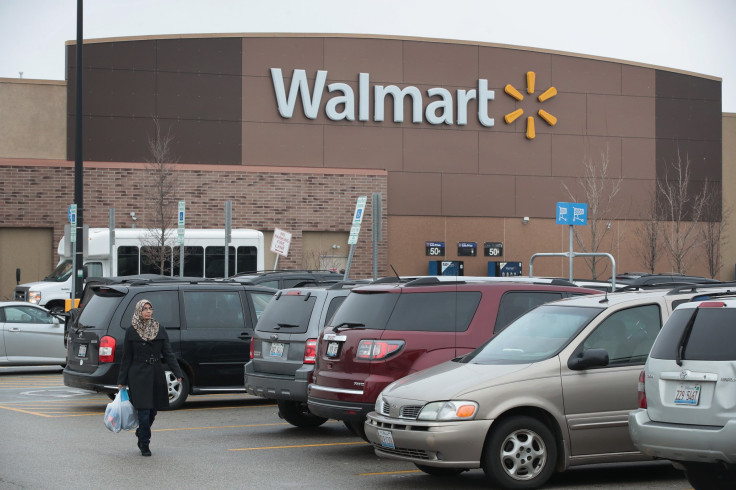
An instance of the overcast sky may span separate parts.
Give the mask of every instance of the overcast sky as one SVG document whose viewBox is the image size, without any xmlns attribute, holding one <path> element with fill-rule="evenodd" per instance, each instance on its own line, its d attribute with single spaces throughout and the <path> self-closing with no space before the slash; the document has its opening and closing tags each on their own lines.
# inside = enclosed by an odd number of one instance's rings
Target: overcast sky
<svg viewBox="0 0 736 490">
<path fill-rule="evenodd" d="M 543 48 L 637 62 L 719 77 L 723 80 L 723 112 L 736 112 L 736 0 L 389 0 L 84 0 L 84 37 L 88 39 L 127 36 L 188 33 L 240 33 L 265 32 L 345 33 L 399 35 L 477 41 Z M 0 77 L 18 78 L 23 71 L 23 78 L 64 80 L 65 42 L 76 39 L 76 0 L 0 0 Z"/>
</svg>

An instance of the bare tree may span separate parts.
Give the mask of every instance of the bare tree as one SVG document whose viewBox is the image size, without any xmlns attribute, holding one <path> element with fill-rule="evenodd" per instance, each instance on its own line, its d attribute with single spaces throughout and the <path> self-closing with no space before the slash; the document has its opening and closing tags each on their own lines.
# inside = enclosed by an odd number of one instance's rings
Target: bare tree
<svg viewBox="0 0 736 490">
<path fill-rule="evenodd" d="M 609 177 L 609 167 L 610 161 L 608 147 L 605 151 L 601 151 L 600 160 L 595 162 L 592 157 L 585 157 L 583 161 L 584 167 L 584 175 L 578 178 L 577 182 L 582 192 L 578 196 L 574 193 L 563 183 L 564 188 L 573 201 L 588 204 L 587 226 L 574 228 L 575 241 L 582 251 L 586 253 L 599 253 L 606 237 L 610 230 L 609 221 L 614 218 L 613 213 L 613 206 L 615 199 L 621 188 L 623 181 L 622 177 L 614 178 Z M 596 279 L 607 270 L 607 263 L 603 259 L 603 266 L 599 267 L 602 257 L 584 257 L 590 270 L 592 279 Z"/>
<path fill-rule="evenodd" d="M 663 240 L 670 264 L 674 271 L 678 273 L 685 273 L 688 265 L 690 252 L 698 245 L 701 237 L 698 231 L 698 224 L 703 214 L 707 193 L 707 180 L 701 193 L 692 193 L 689 188 L 691 183 L 690 174 L 690 162 L 688 157 L 683 161 L 678 150 L 676 158 L 667 168 L 663 179 L 658 180 L 657 186 L 662 205 L 663 217 L 666 222 L 666 230 L 663 234 Z"/>
<path fill-rule="evenodd" d="M 177 218 L 177 197 L 179 189 L 178 177 L 174 169 L 174 164 L 177 160 L 173 154 L 172 145 L 174 138 L 169 127 L 165 133 L 161 129 L 158 119 L 154 117 L 154 135 L 147 140 L 151 158 L 146 163 L 146 182 L 144 186 L 147 211 L 145 224 L 148 230 L 148 237 L 143 242 L 142 259 L 146 264 L 150 265 L 161 274 L 166 273 L 167 265 L 173 268 L 178 262 L 178 256 L 172 256 L 169 246 L 173 243 L 178 223 Z"/>
<path fill-rule="evenodd" d="M 707 181 L 704 187 L 705 203 L 704 201 L 702 221 L 700 230 L 705 250 L 705 259 L 708 267 L 708 271 L 711 278 L 715 278 L 719 272 L 721 267 L 721 253 L 722 240 L 730 212 L 726 209 L 722 207 L 720 190 L 716 191 L 711 190 L 706 192 L 707 188 Z"/>
<path fill-rule="evenodd" d="M 312 250 L 310 251 L 304 252 L 303 261 L 304 267 L 309 270 L 332 270 L 337 271 L 344 270 L 346 265 L 346 257 L 334 255 L 334 254 L 331 250 L 323 251 Z"/>
<path fill-rule="evenodd" d="M 661 254 L 661 227 L 661 210 L 659 209 L 656 190 L 656 187 L 650 195 L 648 204 L 644 213 L 643 220 L 636 226 L 635 244 L 633 248 L 634 255 L 638 258 L 646 271 L 653 274 L 655 271 L 656 264 Z"/>
</svg>

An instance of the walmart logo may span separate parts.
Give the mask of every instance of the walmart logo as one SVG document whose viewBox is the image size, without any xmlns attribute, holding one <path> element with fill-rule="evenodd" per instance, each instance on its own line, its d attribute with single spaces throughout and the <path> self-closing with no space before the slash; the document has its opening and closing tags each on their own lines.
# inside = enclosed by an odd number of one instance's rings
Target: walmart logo
<svg viewBox="0 0 736 490">
<path fill-rule="evenodd" d="M 539 109 L 537 115 L 549 125 L 554 126 L 557 122 L 557 118 L 543 109 Z M 534 120 L 533 116 L 527 117 L 526 134 L 526 138 L 531 140 L 535 138 L 536 134 Z M 510 84 L 507 84 L 504 89 L 505 93 L 518 101 L 522 101 L 524 97 L 517 89 Z M 557 95 L 557 91 L 555 87 L 550 87 L 537 97 L 539 102 L 543 102 Z M 517 119 L 524 114 L 524 110 L 520 108 L 504 116 L 504 119 L 507 124 L 511 124 Z M 534 94 L 535 88 L 535 73 L 531 71 L 527 73 L 527 93 L 530 95 Z"/>
</svg>

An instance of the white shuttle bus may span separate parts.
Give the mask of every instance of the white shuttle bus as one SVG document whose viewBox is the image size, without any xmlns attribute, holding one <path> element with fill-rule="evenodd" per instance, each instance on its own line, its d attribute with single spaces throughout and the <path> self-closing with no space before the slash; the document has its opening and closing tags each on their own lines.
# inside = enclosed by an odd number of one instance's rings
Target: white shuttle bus
<svg viewBox="0 0 736 490">
<path fill-rule="evenodd" d="M 84 259 L 87 277 L 101 277 L 155 274 L 177 277 L 180 271 L 179 261 L 180 253 L 176 228 L 168 241 L 164 270 L 160 270 L 160 260 L 151 260 L 158 248 L 149 244 L 155 243 L 155 231 L 144 228 L 116 229 L 111 248 L 109 228 L 89 228 Z M 184 233 L 184 277 L 221 278 L 225 275 L 224 259 L 225 229 L 186 229 Z M 53 272 L 41 281 L 18 285 L 13 299 L 38 304 L 50 310 L 63 311 L 66 299 L 71 299 L 73 259 L 69 239 L 65 236 L 58 245 L 60 261 Z M 264 270 L 264 237 L 262 232 L 250 229 L 232 229 L 228 252 L 228 277 L 238 273 L 252 272 Z"/>
</svg>

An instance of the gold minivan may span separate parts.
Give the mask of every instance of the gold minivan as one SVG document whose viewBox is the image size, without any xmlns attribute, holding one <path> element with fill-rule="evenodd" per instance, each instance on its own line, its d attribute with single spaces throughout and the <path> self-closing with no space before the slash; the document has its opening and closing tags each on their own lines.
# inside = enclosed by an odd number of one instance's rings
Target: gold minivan
<svg viewBox="0 0 736 490">
<path fill-rule="evenodd" d="M 638 407 L 637 391 L 639 375 L 660 328 L 678 304 L 707 297 L 713 286 L 692 285 L 673 289 L 624 292 L 574 298 L 541 305 L 520 317 L 482 346 L 467 355 L 397 380 L 382 391 L 364 426 L 366 435 L 378 456 L 410 461 L 425 473 L 446 476 L 481 467 L 492 485 L 503 488 L 539 488 L 555 473 L 576 465 L 648 459 L 633 446 L 628 429 L 628 413 Z"/>
</svg>

